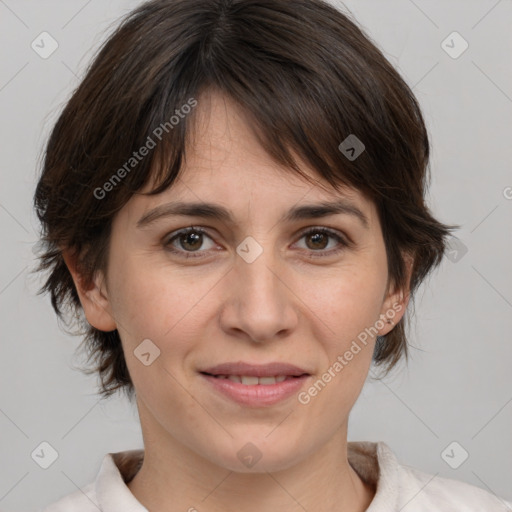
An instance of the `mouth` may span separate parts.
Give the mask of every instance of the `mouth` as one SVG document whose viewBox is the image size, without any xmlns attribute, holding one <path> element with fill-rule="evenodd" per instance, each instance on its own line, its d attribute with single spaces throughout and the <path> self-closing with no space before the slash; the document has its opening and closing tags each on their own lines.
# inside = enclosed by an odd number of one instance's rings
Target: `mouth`
<svg viewBox="0 0 512 512">
<path fill-rule="evenodd" d="M 248 386 L 261 385 L 265 386 L 272 385 L 283 382 L 286 380 L 298 379 L 309 374 L 304 374 L 299 376 L 291 375 L 281 375 L 262 377 L 247 375 L 226 375 L 218 374 L 220 375 L 211 374 L 204 372 L 199 372 L 204 375 L 212 377 L 218 379 L 225 379 Z"/>
<path fill-rule="evenodd" d="M 305 374 L 309 375 L 309 372 L 305 369 L 295 365 L 279 362 L 271 362 L 264 364 L 254 364 L 240 361 L 238 362 L 228 362 L 220 364 L 200 370 L 200 373 L 204 373 L 216 377 L 224 377 L 228 378 L 233 377 L 255 377 L 262 378 L 269 377 L 283 380 L 289 377 L 299 377 Z"/>
<path fill-rule="evenodd" d="M 244 406 L 255 407 L 270 406 L 289 398 L 298 393 L 305 383 L 313 375 L 306 370 L 294 365 L 276 362 L 261 365 L 257 365 L 241 362 L 225 363 L 199 371 L 199 373 L 209 385 L 209 388 L 219 395 Z"/>
</svg>

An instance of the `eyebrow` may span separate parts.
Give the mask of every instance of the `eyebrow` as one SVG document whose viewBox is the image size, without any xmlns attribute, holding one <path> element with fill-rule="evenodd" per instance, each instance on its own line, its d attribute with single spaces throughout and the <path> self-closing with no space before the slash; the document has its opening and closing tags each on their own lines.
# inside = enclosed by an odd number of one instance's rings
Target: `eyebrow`
<svg viewBox="0 0 512 512">
<path fill-rule="evenodd" d="M 190 203 L 180 202 L 171 202 L 156 207 L 143 214 L 137 223 L 137 228 L 142 229 L 162 218 L 174 216 L 185 216 L 200 217 L 206 219 L 211 219 L 234 225 L 236 223 L 230 211 L 224 207 L 213 203 L 197 202 Z M 354 204 L 344 199 L 333 201 L 297 206 L 291 209 L 282 216 L 279 222 L 291 222 L 308 219 L 320 218 L 332 215 L 341 214 L 350 215 L 356 217 L 361 223 L 365 229 L 369 229 L 369 221 L 366 215 Z"/>
</svg>

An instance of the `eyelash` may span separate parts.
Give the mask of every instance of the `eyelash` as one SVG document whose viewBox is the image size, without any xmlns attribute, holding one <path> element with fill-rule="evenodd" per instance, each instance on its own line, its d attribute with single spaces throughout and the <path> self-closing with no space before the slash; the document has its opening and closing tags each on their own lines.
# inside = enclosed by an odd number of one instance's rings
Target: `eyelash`
<svg viewBox="0 0 512 512">
<path fill-rule="evenodd" d="M 336 249 L 315 251 L 310 250 L 313 258 L 323 257 L 335 255 L 348 248 L 352 247 L 353 243 L 345 237 L 342 236 L 335 231 L 324 227 L 319 227 L 315 228 L 311 228 L 301 233 L 299 240 L 308 235 L 321 233 L 333 238 L 342 246 Z M 164 249 L 185 259 L 196 258 L 202 258 L 207 256 L 203 256 L 195 255 L 205 251 L 188 252 L 181 250 L 177 250 L 171 247 L 171 243 L 182 236 L 192 233 L 196 233 L 204 235 L 211 239 L 207 231 L 202 228 L 193 226 L 171 233 L 172 237 L 166 237 L 164 240 Z"/>
</svg>

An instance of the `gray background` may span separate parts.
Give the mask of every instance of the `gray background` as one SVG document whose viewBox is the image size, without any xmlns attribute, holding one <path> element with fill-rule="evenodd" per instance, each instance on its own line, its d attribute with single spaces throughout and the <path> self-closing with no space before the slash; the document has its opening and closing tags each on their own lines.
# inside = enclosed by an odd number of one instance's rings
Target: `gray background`
<svg viewBox="0 0 512 512">
<path fill-rule="evenodd" d="M 421 288 L 417 298 L 416 316 L 411 328 L 412 360 L 383 382 L 368 381 L 352 413 L 348 440 L 386 441 L 403 463 L 437 475 L 465 481 L 512 500 L 512 340 L 512 216 L 511 129 L 512 123 L 511 0 L 391 1 L 352 0 L 344 3 L 413 88 L 423 108 L 433 144 L 431 193 L 428 201 L 435 215 L 443 222 L 460 224 L 458 249 Z M 33 247 L 39 228 L 31 204 L 41 152 L 48 131 L 95 51 L 120 16 L 141 2 L 116 0 L 46 1 L 0 0 L 0 40 L 2 63 L 0 71 L 1 139 L 0 223 L 2 244 L 0 272 L 1 357 L 0 416 L 0 511 L 34 510 L 94 480 L 105 453 L 143 446 L 135 408 L 119 397 L 101 403 L 96 395 L 96 379 L 72 368 L 83 361 L 73 356 L 80 339 L 66 335 L 60 328 L 47 297 L 35 296 L 41 279 L 29 274 L 34 265 Z M 41 441 L 50 442 L 60 456 L 47 470 L 40 468 L 30 456 Z M 48 31 L 60 46 L 48 59 L 42 59 L 31 47 L 31 43 L 42 31 Z M 447 54 L 440 43 L 455 30 L 470 44 L 467 50 L 455 60 Z M 440 455 L 455 440 L 458 444 L 450 454 L 452 466 L 466 449 L 470 457 L 455 470 Z M 460 41 L 453 42 L 454 50 L 460 49 Z"/>
</svg>

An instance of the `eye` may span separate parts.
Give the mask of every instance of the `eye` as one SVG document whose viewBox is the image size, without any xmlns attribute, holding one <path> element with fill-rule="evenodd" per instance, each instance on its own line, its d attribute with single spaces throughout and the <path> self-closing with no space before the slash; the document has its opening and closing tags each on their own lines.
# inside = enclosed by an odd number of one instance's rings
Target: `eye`
<svg viewBox="0 0 512 512">
<path fill-rule="evenodd" d="M 313 257 L 319 257 L 328 256 L 339 253 L 346 248 L 351 246 L 351 242 L 347 239 L 337 232 L 327 228 L 322 227 L 310 228 L 305 232 L 302 233 L 301 240 L 304 238 L 308 239 L 312 242 L 306 244 L 306 249 L 311 251 Z M 337 243 L 337 247 L 329 250 L 325 250 L 329 243 L 329 239 L 334 239 Z"/>
<path fill-rule="evenodd" d="M 216 246 L 212 239 L 203 228 L 195 227 L 189 227 L 173 233 L 166 238 L 163 243 L 166 250 L 183 258 L 197 258 L 204 257 L 204 253 L 212 249 Z M 333 230 L 323 227 L 317 227 L 309 229 L 301 234 L 300 240 L 305 239 L 311 241 L 306 243 L 306 249 L 310 252 L 312 257 L 320 257 L 333 255 L 338 253 L 347 248 L 352 246 L 352 242 L 337 232 Z M 330 239 L 335 241 L 334 248 L 326 250 L 329 245 Z M 205 238 L 212 242 L 204 247 Z"/>
<path fill-rule="evenodd" d="M 190 227 L 176 232 L 173 237 L 167 238 L 164 242 L 164 247 L 172 253 L 187 258 L 204 257 L 200 254 L 193 254 L 195 253 L 206 252 L 198 250 L 203 246 L 205 236 L 208 240 L 213 241 L 202 228 L 194 227 Z M 212 246 L 205 248 L 210 250 L 215 244 L 210 245 Z M 180 246 L 182 249 L 176 249 L 176 245 Z"/>
</svg>

